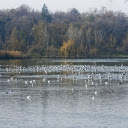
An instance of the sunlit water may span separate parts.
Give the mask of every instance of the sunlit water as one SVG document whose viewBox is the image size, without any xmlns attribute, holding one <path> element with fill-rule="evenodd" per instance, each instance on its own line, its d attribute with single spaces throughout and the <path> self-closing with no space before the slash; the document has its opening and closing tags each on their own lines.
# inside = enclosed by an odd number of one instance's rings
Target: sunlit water
<svg viewBox="0 0 128 128">
<path fill-rule="evenodd" d="M 79 59 L 78 60 L 72 59 L 68 60 L 46 59 L 32 59 L 28 60 L 0 60 L 0 128 L 127 128 L 128 126 L 128 59 Z"/>
</svg>

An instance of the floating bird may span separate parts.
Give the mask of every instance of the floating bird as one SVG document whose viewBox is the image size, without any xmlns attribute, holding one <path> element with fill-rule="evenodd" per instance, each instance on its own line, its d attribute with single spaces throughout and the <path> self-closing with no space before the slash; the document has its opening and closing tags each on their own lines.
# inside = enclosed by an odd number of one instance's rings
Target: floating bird
<svg viewBox="0 0 128 128">
<path fill-rule="evenodd" d="M 107 83 L 109 82 L 105 82 L 105 85 L 109 84 Z"/>
<path fill-rule="evenodd" d="M 25 84 L 28 84 L 28 81 L 25 81 Z"/>
<path fill-rule="evenodd" d="M 30 96 L 27 96 L 27 99 L 30 100 Z"/>
<path fill-rule="evenodd" d="M 95 100 L 95 97 L 93 95 L 92 100 Z"/>
<path fill-rule="evenodd" d="M 45 79 L 43 79 L 43 82 L 45 82 Z"/>
<path fill-rule="evenodd" d="M 95 91 L 95 95 L 97 95 L 97 91 Z"/>
<path fill-rule="evenodd" d="M 49 79 L 48 82 L 49 85 L 51 83 Z"/>
<path fill-rule="evenodd" d="M 14 92 L 12 91 L 14 90 L 10 90 L 10 93 Z"/>
</svg>

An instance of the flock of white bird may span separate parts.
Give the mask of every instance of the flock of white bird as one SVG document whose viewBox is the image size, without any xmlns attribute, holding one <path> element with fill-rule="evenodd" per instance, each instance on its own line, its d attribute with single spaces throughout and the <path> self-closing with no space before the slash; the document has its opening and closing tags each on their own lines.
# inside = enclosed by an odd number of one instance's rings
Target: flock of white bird
<svg viewBox="0 0 128 128">
<path fill-rule="evenodd" d="M 128 66 L 122 66 L 124 65 L 116 66 L 118 65 L 113 66 L 109 66 L 101 65 L 100 66 L 94 65 L 70 65 L 66 64 L 68 65 L 37 65 L 25 67 L 19 66 L 12 66 L 8 65 L 4 67 L 0 66 L 0 84 L 3 79 L 9 84 L 14 83 L 17 85 L 22 81 L 22 85 L 24 82 L 24 85 L 31 85 L 32 87 L 37 84 L 38 78 L 42 79 L 42 82 L 44 82 L 47 84 L 51 84 L 52 80 L 53 79 L 49 79 L 53 77 L 57 80 L 61 82 L 63 82 L 64 79 L 71 79 L 74 81 L 80 80 L 84 80 L 85 82 L 85 88 L 87 88 L 91 85 L 98 86 L 99 83 L 95 81 L 104 81 L 104 85 L 108 85 L 110 81 L 117 81 L 117 84 L 121 85 L 123 82 L 127 82 L 128 80 Z M 92 98 L 93 101 L 95 99 L 95 95 L 99 94 L 98 93 L 96 90 L 93 97 Z M 29 96 L 27 96 L 26 100 L 30 100 L 32 98 Z M 74 88 L 72 88 L 72 93 L 74 90 Z M 13 91 L 14 90 L 9 91 L 12 93 Z M 8 94 L 8 92 L 5 93 Z"/>
</svg>

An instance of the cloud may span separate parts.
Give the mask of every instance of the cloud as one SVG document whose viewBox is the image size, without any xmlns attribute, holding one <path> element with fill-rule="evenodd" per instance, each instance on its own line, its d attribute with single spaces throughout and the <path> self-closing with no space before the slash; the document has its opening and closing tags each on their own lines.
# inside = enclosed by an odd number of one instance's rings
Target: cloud
<svg viewBox="0 0 128 128">
<path fill-rule="evenodd" d="M 127 1 L 128 3 L 128 0 L 123 1 L 126 3 Z"/>
<path fill-rule="evenodd" d="M 124 3 L 128 2 L 128 0 L 124 0 Z M 114 0 L 109 0 L 111 2 Z"/>
</svg>

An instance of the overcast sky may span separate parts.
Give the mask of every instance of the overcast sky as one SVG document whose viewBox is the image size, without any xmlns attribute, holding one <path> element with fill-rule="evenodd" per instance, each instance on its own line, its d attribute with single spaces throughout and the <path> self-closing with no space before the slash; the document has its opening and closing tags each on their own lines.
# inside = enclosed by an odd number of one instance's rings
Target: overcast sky
<svg viewBox="0 0 128 128">
<path fill-rule="evenodd" d="M 75 8 L 79 10 L 80 12 L 84 12 L 90 10 L 88 9 L 92 9 L 96 8 L 101 9 L 101 7 L 107 7 L 107 9 L 116 11 L 120 10 L 128 14 L 128 2 L 127 2 L 128 0 L 0 0 L 0 9 L 7 9 L 16 8 L 23 4 L 26 4 L 32 8 L 40 11 L 44 3 L 47 5 L 49 10 L 53 12 L 56 11 L 66 11 L 71 8 Z"/>
</svg>

